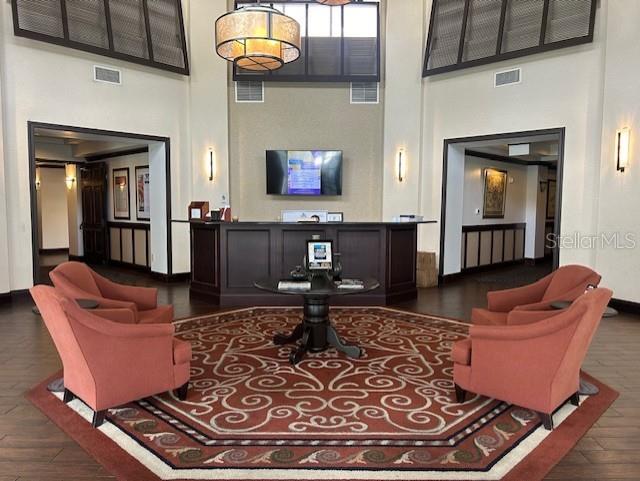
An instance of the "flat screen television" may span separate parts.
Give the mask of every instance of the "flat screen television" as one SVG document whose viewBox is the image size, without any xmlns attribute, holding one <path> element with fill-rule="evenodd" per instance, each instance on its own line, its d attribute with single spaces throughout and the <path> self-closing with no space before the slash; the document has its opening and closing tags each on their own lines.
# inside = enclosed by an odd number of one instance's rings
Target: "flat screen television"
<svg viewBox="0 0 640 481">
<path fill-rule="evenodd" d="M 306 151 L 268 150 L 266 153 L 267 195 L 316 196 L 342 196 L 342 151 L 318 150 L 310 150 Z"/>
</svg>

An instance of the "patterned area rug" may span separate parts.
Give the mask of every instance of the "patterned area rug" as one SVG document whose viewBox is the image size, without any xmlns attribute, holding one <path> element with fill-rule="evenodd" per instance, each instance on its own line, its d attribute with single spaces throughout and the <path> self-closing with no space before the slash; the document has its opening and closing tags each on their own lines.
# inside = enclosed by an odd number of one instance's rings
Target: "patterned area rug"
<svg viewBox="0 0 640 481">
<path fill-rule="evenodd" d="M 290 308 L 256 308 L 176 322 L 177 336 L 193 344 L 192 379 L 188 398 L 185 403 L 168 393 L 110 410 L 105 424 L 99 431 L 128 455 L 127 464 L 136 459 L 154 476 L 146 479 L 198 479 L 361 480 L 388 479 L 419 480 L 502 480 L 528 472 L 527 480 L 540 479 L 553 464 L 538 458 L 531 472 L 530 460 L 551 437 L 534 412 L 480 396 L 472 396 L 463 404 L 455 403 L 450 355 L 451 343 L 466 337 L 469 326 L 461 322 L 382 308 L 333 308 L 332 320 L 343 338 L 364 348 L 361 359 L 350 359 L 332 349 L 318 354 L 311 354 L 295 367 L 287 362 L 291 346 L 275 346 L 271 339 L 276 332 L 291 330 L 300 320 L 301 310 Z M 613 391 L 601 384 L 601 394 L 582 400 L 581 407 L 564 406 L 554 415 L 557 436 L 568 422 L 573 428 L 572 446 L 615 397 Z M 90 412 L 78 399 L 67 407 L 56 399 L 57 409 L 72 410 L 89 420 Z M 589 406 L 598 414 L 589 422 L 581 422 L 578 415 Z M 55 420 L 47 406 L 37 399 L 33 401 Z M 540 478 L 530 477 L 541 471 Z"/>
</svg>

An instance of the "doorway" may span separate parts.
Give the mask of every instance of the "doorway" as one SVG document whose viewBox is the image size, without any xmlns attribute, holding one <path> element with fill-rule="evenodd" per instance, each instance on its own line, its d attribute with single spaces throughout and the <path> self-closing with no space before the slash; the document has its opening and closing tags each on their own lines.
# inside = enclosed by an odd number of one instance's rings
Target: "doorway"
<svg viewBox="0 0 640 481">
<path fill-rule="evenodd" d="M 48 282 L 48 272 L 65 260 L 79 260 L 95 265 L 109 264 L 144 271 L 165 278 L 172 276 L 170 172 L 170 139 L 163 137 L 32 122 L 28 122 L 31 189 L 31 204 L 34 284 Z M 42 247 L 44 239 L 51 240 L 51 224 L 68 235 L 58 237 L 60 255 L 56 257 Z M 56 177 L 47 172 L 55 170 L 62 173 Z M 43 201 L 43 194 L 47 195 L 47 202 Z"/>
<path fill-rule="evenodd" d="M 560 227 L 564 149 L 564 128 L 558 128 L 472 137 L 448 139 L 444 142 L 439 278 L 440 283 L 463 276 L 475 275 L 479 280 L 499 284 L 513 284 L 517 278 L 541 277 L 559 266 L 559 251 L 547 241 L 560 234 Z"/>
</svg>

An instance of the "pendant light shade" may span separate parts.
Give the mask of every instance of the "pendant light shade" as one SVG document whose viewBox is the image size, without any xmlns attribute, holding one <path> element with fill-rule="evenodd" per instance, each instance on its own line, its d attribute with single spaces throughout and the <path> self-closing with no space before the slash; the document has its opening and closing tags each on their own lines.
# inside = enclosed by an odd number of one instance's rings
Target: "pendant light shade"
<svg viewBox="0 0 640 481">
<path fill-rule="evenodd" d="M 216 52 L 223 58 L 246 70 L 261 71 L 277 70 L 287 63 L 291 62 L 299 58 L 301 42 L 300 25 L 296 20 L 271 7 L 259 5 L 243 7 L 223 15 L 216 20 Z"/>
<path fill-rule="evenodd" d="M 333 6 L 339 6 L 348 4 L 352 2 L 352 0 L 316 0 L 316 2 L 324 5 Z"/>
</svg>

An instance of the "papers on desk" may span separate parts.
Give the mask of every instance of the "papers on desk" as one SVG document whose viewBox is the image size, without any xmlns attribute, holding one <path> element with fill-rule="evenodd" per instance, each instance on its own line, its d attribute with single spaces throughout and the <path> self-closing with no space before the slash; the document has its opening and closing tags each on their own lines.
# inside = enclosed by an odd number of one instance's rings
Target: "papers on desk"
<svg viewBox="0 0 640 481">
<path fill-rule="evenodd" d="M 364 282 L 360 280 L 356 279 L 343 279 L 340 281 L 336 281 L 336 285 L 338 289 L 343 289 L 353 290 L 364 289 Z"/>
<path fill-rule="evenodd" d="M 307 291 L 311 289 L 311 281 L 289 281 L 283 280 L 278 282 L 278 290 L 287 290 L 291 291 L 294 290 Z"/>
</svg>

